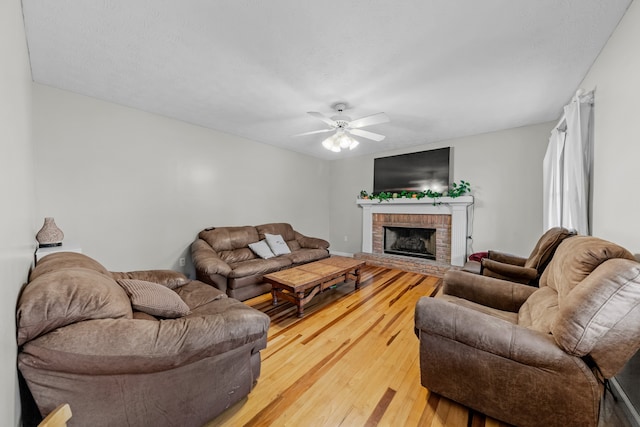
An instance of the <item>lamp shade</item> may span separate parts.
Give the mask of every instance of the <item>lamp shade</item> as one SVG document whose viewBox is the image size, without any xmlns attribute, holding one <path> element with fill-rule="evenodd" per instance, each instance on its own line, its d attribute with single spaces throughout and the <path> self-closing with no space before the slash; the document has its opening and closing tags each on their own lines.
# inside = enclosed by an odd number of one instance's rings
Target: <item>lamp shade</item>
<svg viewBox="0 0 640 427">
<path fill-rule="evenodd" d="M 332 150 L 333 144 L 333 140 L 335 136 L 334 134 L 333 136 L 326 138 L 322 143 L 323 147 L 328 150 Z"/>
<path fill-rule="evenodd" d="M 338 129 L 335 134 L 323 140 L 322 144 L 325 149 L 335 152 L 339 152 L 343 149 L 347 149 L 352 150 L 358 146 L 359 142 L 351 137 L 342 129 Z"/>
</svg>

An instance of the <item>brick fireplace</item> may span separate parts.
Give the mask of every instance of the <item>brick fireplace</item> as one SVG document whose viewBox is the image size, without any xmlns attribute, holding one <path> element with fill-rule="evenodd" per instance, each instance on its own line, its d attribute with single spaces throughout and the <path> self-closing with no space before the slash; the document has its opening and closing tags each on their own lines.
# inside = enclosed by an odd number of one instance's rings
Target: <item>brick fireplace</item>
<svg viewBox="0 0 640 427">
<path fill-rule="evenodd" d="M 383 226 L 383 239 L 382 249 L 384 253 L 416 257 L 420 258 L 436 260 L 436 253 L 438 252 L 436 239 L 437 231 L 435 228 L 425 228 L 412 226 L 408 227 L 393 225 Z"/>
<path fill-rule="evenodd" d="M 357 203 L 363 210 L 363 239 L 362 252 L 356 257 L 365 259 L 371 264 L 397 268 L 429 274 L 441 275 L 453 266 L 462 266 L 467 258 L 468 219 L 470 210 L 473 209 L 473 196 L 463 196 L 456 198 L 443 197 L 435 200 L 431 199 L 395 199 L 384 201 L 358 199 Z M 408 254 L 385 253 L 384 246 L 384 227 L 414 228 L 419 229 L 435 229 L 435 259 L 417 258 Z"/>
<path fill-rule="evenodd" d="M 434 229 L 436 238 L 435 253 L 435 261 L 450 264 L 451 242 L 451 215 L 411 214 L 387 214 L 375 213 L 372 219 L 372 253 L 379 254 L 385 253 L 384 248 L 384 227 L 398 227 L 408 229 L 423 229 L 427 230 Z"/>
</svg>

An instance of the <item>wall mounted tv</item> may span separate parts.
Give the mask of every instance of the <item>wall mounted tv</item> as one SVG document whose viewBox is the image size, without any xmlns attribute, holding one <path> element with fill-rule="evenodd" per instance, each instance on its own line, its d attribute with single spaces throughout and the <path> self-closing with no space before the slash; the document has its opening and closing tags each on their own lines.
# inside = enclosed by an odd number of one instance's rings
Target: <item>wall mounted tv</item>
<svg viewBox="0 0 640 427">
<path fill-rule="evenodd" d="M 450 147 L 374 159 L 374 193 L 387 192 L 415 191 L 420 192 L 429 189 L 436 192 L 444 192 L 450 184 Z"/>
</svg>

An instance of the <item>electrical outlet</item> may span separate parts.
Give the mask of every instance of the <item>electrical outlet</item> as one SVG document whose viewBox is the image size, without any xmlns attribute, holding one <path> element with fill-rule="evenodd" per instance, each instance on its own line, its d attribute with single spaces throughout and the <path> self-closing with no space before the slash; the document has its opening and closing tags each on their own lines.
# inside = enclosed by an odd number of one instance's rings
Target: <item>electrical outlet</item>
<svg viewBox="0 0 640 427">
<path fill-rule="evenodd" d="M 344 241 L 347 242 L 348 240 L 348 236 L 346 235 L 344 235 Z"/>
<path fill-rule="evenodd" d="M 184 267 L 186 263 L 186 261 L 184 257 L 180 257 L 182 258 L 179 258 L 179 265 L 182 267 Z"/>
</svg>

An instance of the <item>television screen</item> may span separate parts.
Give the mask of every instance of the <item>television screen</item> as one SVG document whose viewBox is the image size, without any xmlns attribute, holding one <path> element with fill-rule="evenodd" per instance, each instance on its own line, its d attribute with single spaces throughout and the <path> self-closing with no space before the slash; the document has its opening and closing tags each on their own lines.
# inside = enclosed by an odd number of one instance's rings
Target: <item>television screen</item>
<svg viewBox="0 0 640 427">
<path fill-rule="evenodd" d="M 449 187 L 450 165 L 450 147 L 374 159 L 374 193 L 387 192 L 415 191 L 420 192 L 429 189 L 435 192 L 443 192 Z"/>
</svg>

